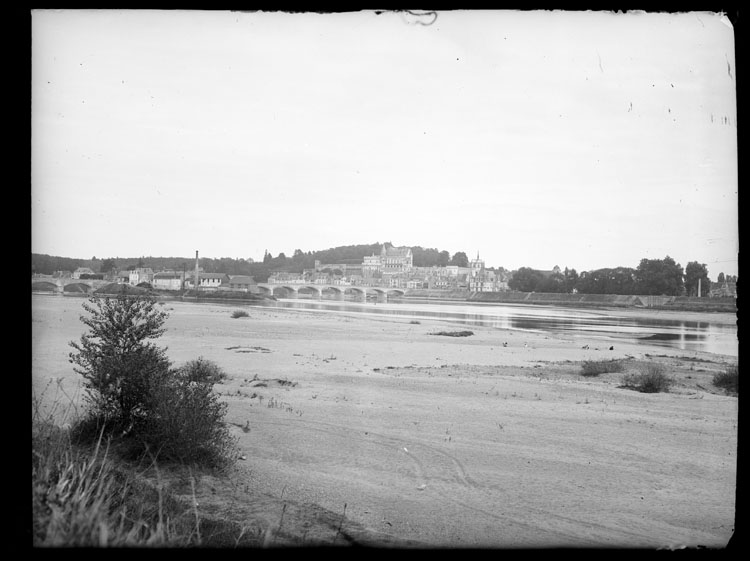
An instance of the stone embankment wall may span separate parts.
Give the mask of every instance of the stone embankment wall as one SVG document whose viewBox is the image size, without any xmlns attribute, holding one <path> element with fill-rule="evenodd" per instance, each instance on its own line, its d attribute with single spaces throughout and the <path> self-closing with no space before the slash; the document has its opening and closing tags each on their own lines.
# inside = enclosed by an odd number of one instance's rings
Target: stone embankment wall
<svg viewBox="0 0 750 561">
<path fill-rule="evenodd" d="M 723 298 L 709 298 L 628 295 L 543 293 L 510 291 L 502 292 L 470 292 L 466 290 L 415 290 L 406 291 L 406 298 L 419 298 L 465 300 L 472 302 L 574 306 L 636 307 L 693 311 L 709 311 L 736 312 L 736 299 L 731 297 Z"/>
</svg>

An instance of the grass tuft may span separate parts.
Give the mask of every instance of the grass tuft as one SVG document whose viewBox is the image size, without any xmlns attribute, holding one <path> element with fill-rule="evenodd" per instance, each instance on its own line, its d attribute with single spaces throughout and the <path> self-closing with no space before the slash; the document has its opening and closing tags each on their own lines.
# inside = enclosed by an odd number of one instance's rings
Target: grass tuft
<svg viewBox="0 0 750 561">
<path fill-rule="evenodd" d="M 247 311 L 241 310 L 236 310 L 232 312 L 231 316 L 234 320 L 235 319 L 243 317 L 249 317 L 249 313 Z"/>
<path fill-rule="evenodd" d="M 583 361 L 581 374 L 588 377 L 595 376 L 604 373 L 617 373 L 623 371 L 623 365 L 622 361 L 618 360 L 601 361 L 587 360 L 588 361 Z"/>
<path fill-rule="evenodd" d="M 712 382 L 716 386 L 725 389 L 726 391 L 738 394 L 738 365 L 727 366 L 724 372 L 717 373 L 713 378 Z"/>
<path fill-rule="evenodd" d="M 666 374 L 663 365 L 656 363 L 649 363 L 641 367 L 639 373 L 629 373 L 624 376 L 622 380 L 622 385 L 627 388 L 633 389 L 643 393 L 649 393 L 668 392 L 674 380 Z"/>
<path fill-rule="evenodd" d="M 429 334 L 432 335 L 445 336 L 456 337 L 465 337 L 472 336 L 474 333 L 471 331 L 465 330 L 467 331 L 442 331 Z"/>
</svg>

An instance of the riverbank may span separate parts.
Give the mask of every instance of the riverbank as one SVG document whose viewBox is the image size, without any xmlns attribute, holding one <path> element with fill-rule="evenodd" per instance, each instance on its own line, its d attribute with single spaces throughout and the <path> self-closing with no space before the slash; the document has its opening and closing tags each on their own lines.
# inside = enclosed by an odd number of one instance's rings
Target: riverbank
<svg viewBox="0 0 750 561">
<path fill-rule="evenodd" d="M 410 299 L 443 300 L 463 300 L 474 303 L 522 304 L 590 308 L 618 308 L 628 309 L 632 308 L 671 311 L 708 312 L 737 313 L 736 298 L 707 298 L 596 294 L 541 293 L 512 291 L 496 292 L 471 292 L 467 290 L 439 290 L 413 289 L 406 291 L 405 298 Z"/>
<path fill-rule="evenodd" d="M 315 313 L 282 308 L 244 307 L 249 316 L 233 319 L 231 305 L 164 302 L 170 316 L 160 341 L 176 365 L 201 356 L 219 364 L 230 377 L 216 387 L 228 406 L 227 415 L 244 457 L 227 476 L 200 475 L 195 490 L 200 516 L 232 519 L 252 532 L 272 528 L 278 545 L 353 543 L 384 546 L 473 547 L 675 547 L 681 545 L 724 546 L 732 533 L 737 439 L 737 399 L 712 386 L 713 376 L 734 361 L 731 357 L 626 343 L 611 351 L 594 338 L 560 338 L 545 334 L 477 327 L 469 337 L 444 337 L 433 334 L 447 329 L 444 322 L 428 320 L 413 323 L 402 318 Z M 83 333 L 78 299 L 32 297 L 32 375 L 35 389 L 54 379 L 72 397 L 79 381 L 67 362 L 67 342 Z M 587 378 L 580 375 L 582 361 L 622 359 L 626 373 L 650 362 L 660 362 L 676 380 L 671 394 L 643 394 L 620 387 L 622 372 Z M 192 489 L 176 482 L 172 488 L 187 499 Z"/>
</svg>

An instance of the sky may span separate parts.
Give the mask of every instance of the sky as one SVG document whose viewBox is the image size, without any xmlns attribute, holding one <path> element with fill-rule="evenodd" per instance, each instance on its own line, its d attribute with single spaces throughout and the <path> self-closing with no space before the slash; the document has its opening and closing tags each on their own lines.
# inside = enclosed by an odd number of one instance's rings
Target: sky
<svg viewBox="0 0 750 561">
<path fill-rule="evenodd" d="M 83 259 L 152 256 L 262 258 L 266 250 L 273 255 L 383 242 L 479 255 L 488 267 L 591 270 L 608 267 L 637 267 L 641 260 L 671 257 L 684 267 L 693 260 L 707 265 L 710 276 L 739 273 L 737 120 L 734 31 L 727 17 L 715 12 L 688 12 L 679 14 L 552 11 L 440 11 L 419 16 L 403 12 L 312 13 L 128 10 L 32 10 L 31 103 L 31 252 Z"/>
</svg>

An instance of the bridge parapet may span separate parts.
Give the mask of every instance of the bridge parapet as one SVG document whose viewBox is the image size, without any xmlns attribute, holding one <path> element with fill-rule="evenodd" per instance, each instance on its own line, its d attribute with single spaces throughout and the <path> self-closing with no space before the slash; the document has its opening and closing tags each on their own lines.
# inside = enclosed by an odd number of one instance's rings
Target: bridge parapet
<svg viewBox="0 0 750 561">
<path fill-rule="evenodd" d="M 337 285 L 333 284 L 297 283 L 257 283 L 258 288 L 273 296 L 276 288 L 283 288 L 291 298 L 296 298 L 301 290 L 309 290 L 321 300 L 323 296 L 323 292 L 334 292 L 338 298 L 342 298 L 348 294 L 359 294 L 364 301 L 368 295 L 376 295 L 380 300 L 387 300 L 388 296 L 403 296 L 405 292 L 403 289 L 357 285 Z"/>
</svg>

